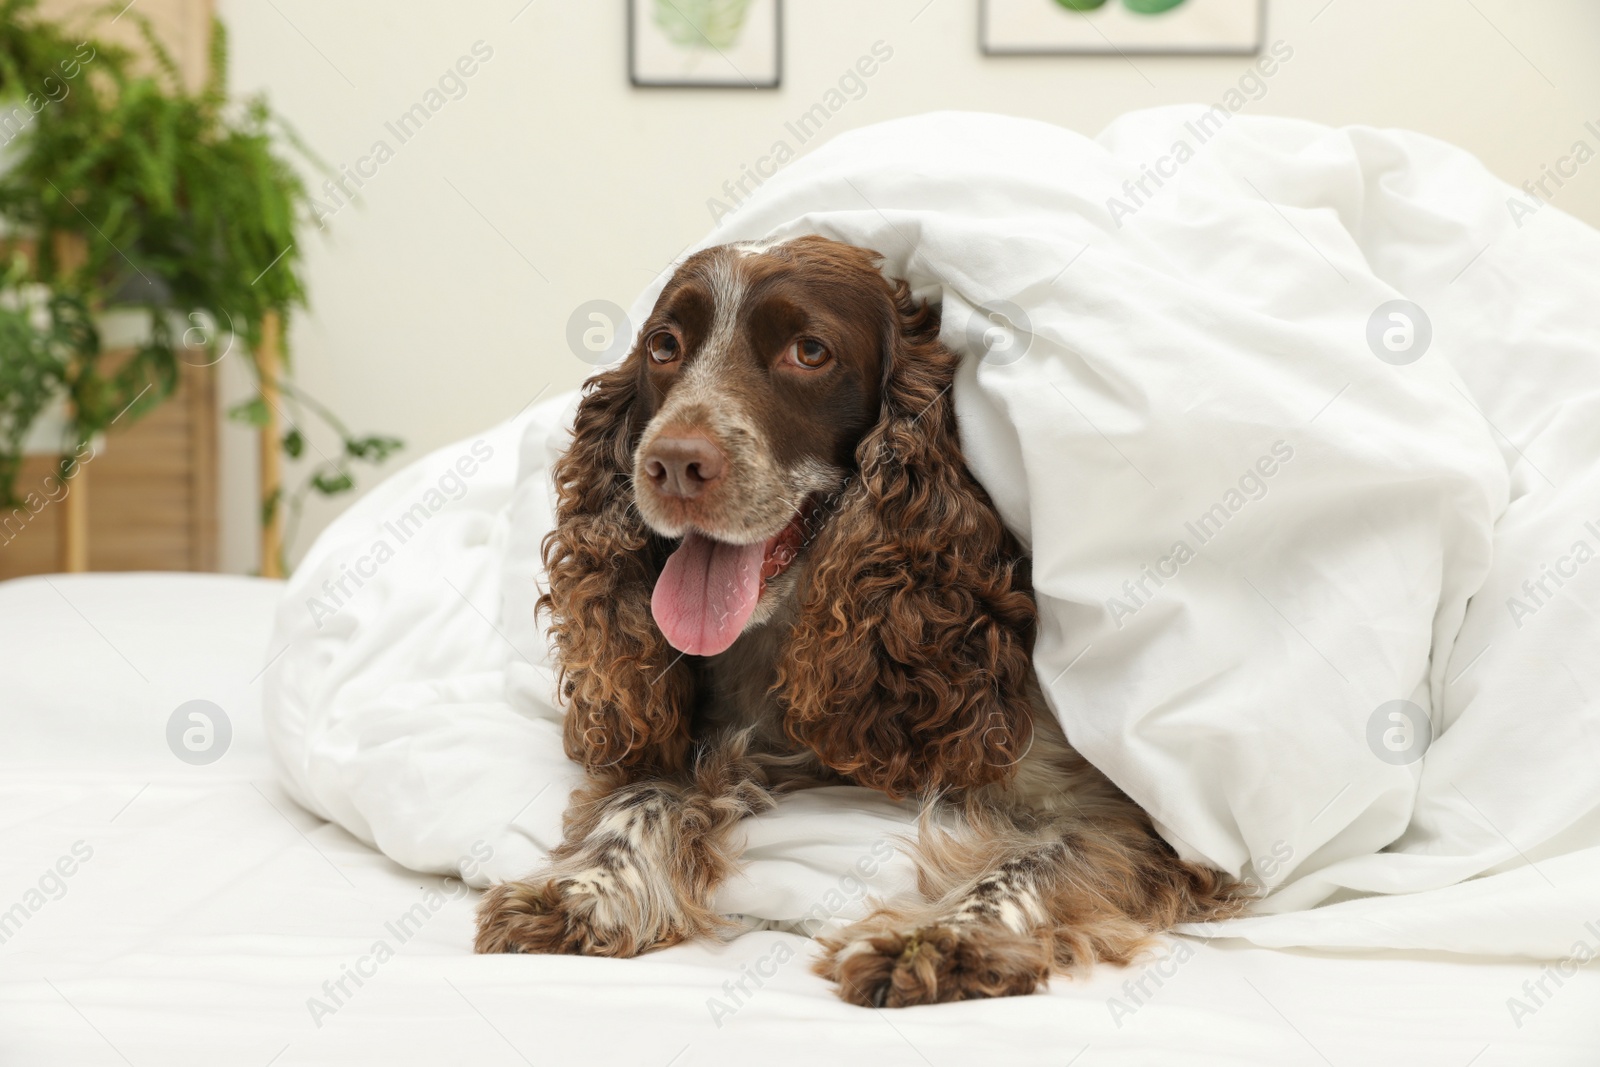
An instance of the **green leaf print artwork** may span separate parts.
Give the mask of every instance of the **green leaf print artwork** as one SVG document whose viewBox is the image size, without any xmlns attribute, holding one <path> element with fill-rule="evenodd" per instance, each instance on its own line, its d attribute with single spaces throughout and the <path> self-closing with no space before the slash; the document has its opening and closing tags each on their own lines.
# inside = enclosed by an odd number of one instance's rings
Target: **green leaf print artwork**
<svg viewBox="0 0 1600 1067">
<path fill-rule="evenodd" d="M 1133 13 L 1150 15 L 1159 14 L 1172 10 L 1182 4 L 1186 0 L 1123 0 L 1124 5 Z M 1107 0 L 1055 0 L 1060 6 L 1069 10 L 1082 12 L 1094 10 L 1104 6 Z"/>
<path fill-rule="evenodd" d="M 735 45 L 744 26 L 751 0 L 656 0 L 654 7 L 654 21 L 665 37 L 680 48 L 693 51 L 729 49 Z"/>
</svg>

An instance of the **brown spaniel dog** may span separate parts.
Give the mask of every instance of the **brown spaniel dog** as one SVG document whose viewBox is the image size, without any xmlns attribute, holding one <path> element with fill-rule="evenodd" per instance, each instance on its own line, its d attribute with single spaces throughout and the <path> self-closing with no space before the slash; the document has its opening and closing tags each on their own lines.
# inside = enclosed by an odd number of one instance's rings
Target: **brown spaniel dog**
<svg viewBox="0 0 1600 1067">
<path fill-rule="evenodd" d="M 559 522 L 543 546 L 550 588 L 543 598 L 562 672 L 566 752 L 589 773 L 566 814 L 566 838 L 536 876 L 491 888 L 480 909 L 477 951 L 629 956 L 727 928 L 711 905 L 715 888 L 738 867 L 728 831 L 785 790 L 848 782 L 951 809 L 954 833 L 924 817 L 918 849 L 920 899 L 891 904 L 827 940 L 817 969 L 854 1003 L 886 1007 L 1033 992 L 1055 969 L 1133 958 L 1158 930 L 1236 913 L 1246 893 L 1225 876 L 1178 859 L 1138 807 L 1072 749 L 1042 697 L 1031 658 L 1036 616 L 1027 559 L 964 464 L 950 391 L 959 358 L 937 341 L 940 314 L 879 274 L 873 252 L 810 236 L 777 244 L 720 246 L 689 257 L 666 286 L 627 361 L 589 381 L 570 449 L 555 467 Z"/>
</svg>

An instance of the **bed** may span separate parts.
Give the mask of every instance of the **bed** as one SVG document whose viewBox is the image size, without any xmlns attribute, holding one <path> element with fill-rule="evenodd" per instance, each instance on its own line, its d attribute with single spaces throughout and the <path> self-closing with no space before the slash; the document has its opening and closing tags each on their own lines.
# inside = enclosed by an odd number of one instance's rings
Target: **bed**
<svg viewBox="0 0 1600 1067">
<path fill-rule="evenodd" d="M 838 137 L 773 179 L 708 242 L 812 229 L 888 251 L 892 271 L 944 295 L 947 342 L 970 349 L 954 395 L 973 469 L 1032 551 L 1045 624 L 1034 656 L 1049 698 L 1075 744 L 1155 816 L 1173 846 L 1275 888 L 1253 916 L 1172 936 L 1140 964 L 1055 979 L 1041 996 L 883 1012 L 845 1006 L 807 966 L 815 950 L 795 921 L 821 908 L 831 922 L 860 914 L 870 887 L 843 879 L 853 856 L 911 825 L 916 812 L 850 786 L 805 791 L 744 825 L 746 870 L 716 900 L 747 929 L 726 943 L 678 947 L 633 960 L 471 955 L 476 888 L 527 873 L 554 842 L 574 770 L 562 755 L 552 662 L 533 610 L 539 535 L 550 526 L 549 458 L 563 443 L 573 397 L 546 397 L 509 422 L 422 457 L 375 488 L 327 528 L 286 583 L 206 576 L 51 576 L 0 584 L 8 811 L 0 908 L 0 1063 L 606 1062 L 655 1064 L 809 1062 L 1117 1064 L 1594 1064 L 1600 1055 L 1600 790 L 1588 572 L 1517 610 L 1519 592 L 1582 526 L 1598 475 L 1594 232 L 1547 207 L 1527 229 L 1505 216 L 1506 188 L 1460 151 L 1405 133 L 1235 117 L 1170 191 L 1114 226 L 1098 203 L 1203 114 L 1168 109 L 1124 117 L 1097 140 L 997 116 L 928 115 Z M 1229 533 L 1149 600 L 1106 593 L 1167 549 L 1166 534 L 1236 495 Z M 1432 711 L 1436 745 L 1391 761 L 1379 701 L 1407 693 Z M 1432 309 L 1437 352 L 1399 359 L 1379 315 L 1399 293 Z M 1031 323 L 1031 350 L 983 349 L 998 321 Z M 1266 449 L 1287 425 L 1300 458 L 1270 485 Z M 907 146 L 945 142 L 978 146 L 929 170 Z M 870 892 L 892 892 L 907 865 L 885 862 Z"/>
<path fill-rule="evenodd" d="M 0 648 L 5 651 L 3 905 L 18 904 L 62 858 L 90 851 L 27 918 L 7 921 L 0 950 L 0 1062 L 12 1065 L 417 1063 L 568 1063 L 669 1064 L 869 1062 L 947 1065 L 987 1062 L 1003 1047 L 1010 1062 L 1061 1065 L 1146 1064 L 1180 1053 L 1190 1062 L 1224 1064 L 1593 1064 L 1600 1046 L 1600 972 L 1586 967 L 1557 987 L 1543 965 L 1436 954 L 1324 953 L 1253 948 L 1236 941 L 1176 940 L 1160 962 L 1054 981 L 1045 995 L 884 1013 L 843 1005 L 806 966 L 814 951 L 803 937 L 774 931 L 752 931 L 723 946 L 683 946 L 633 960 L 478 956 L 470 954 L 474 892 L 440 877 L 416 875 L 300 808 L 282 792 L 263 740 L 258 693 L 280 583 L 241 578 L 136 574 L 37 577 L 0 584 Z M 201 698 L 224 708 L 233 730 L 225 755 L 205 767 L 182 762 L 167 745 L 167 721 L 180 705 Z M 1534 1015 L 1513 1019 L 1506 1003 L 1543 978 L 1550 995 Z"/>
</svg>

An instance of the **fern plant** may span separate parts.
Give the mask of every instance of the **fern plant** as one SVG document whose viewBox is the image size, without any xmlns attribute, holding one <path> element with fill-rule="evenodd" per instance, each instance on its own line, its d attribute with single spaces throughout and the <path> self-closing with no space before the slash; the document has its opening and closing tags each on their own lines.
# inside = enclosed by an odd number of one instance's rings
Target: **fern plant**
<svg viewBox="0 0 1600 1067">
<path fill-rule="evenodd" d="M 255 359 L 265 317 L 276 312 L 286 331 L 291 313 L 307 304 L 298 234 L 310 215 L 308 194 L 285 149 L 324 169 L 259 97 L 235 101 L 227 95 L 227 35 L 219 21 L 212 25 L 209 77 L 197 92 L 186 89 L 176 64 L 142 17 L 132 11 L 154 71 L 145 74 L 126 50 L 77 36 L 33 11 L 37 0 L 0 0 L 0 220 L 12 238 L 30 241 L 34 254 L 15 257 L 0 283 L 0 385 L 17 385 L 0 404 L 0 505 L 14 505 L 21 441 L 30 424 L 56 394 L 70 399 L 65 454 L 111 426 L 136 420 L 170 397 L 178 383 L 179 360 L 217 361 L 235 351 L 246 357 L 260 387 L 263 368 Z M 287 507 L 292 524 L 307 493 L 338 494 L 354 488 L 353 463 L 379 463 L 402 445 L 386 435 L 357 435 L 293 383 L 287 355 L 276 380 L 289 428 L 279 444 L 291 458 L 304 454 L 306 420 L 316 420 L 338 433 L 340 452 L 315 464 L 297 489 L 264 504 L 263 523 Z M 134 308 L 148 317 L 148 337 L 129 357 L 112 366 L 87 310 L 100 313 Z M 256 396 L 230 409 L 229 417 L 262 426 L 269 420 L 259 387 Z M 48 291 L 46 316 L 26 308 L 22 294 L 40 285 Z M 62 234 L 79 235 L 80 262 L 62 258 Z"/>
<path fill-rule="evenodd" d="M 76 353 L 97 347 L 95 328 L 86 305 L 74 295 L 51 292 L 46 286 L 28 282 L 27 260 L 17 254 L 0 277 L 0 492 L 14 497 L 23 444 L 33 423 L 66 390 L 68 370 Z"/>
</svg>

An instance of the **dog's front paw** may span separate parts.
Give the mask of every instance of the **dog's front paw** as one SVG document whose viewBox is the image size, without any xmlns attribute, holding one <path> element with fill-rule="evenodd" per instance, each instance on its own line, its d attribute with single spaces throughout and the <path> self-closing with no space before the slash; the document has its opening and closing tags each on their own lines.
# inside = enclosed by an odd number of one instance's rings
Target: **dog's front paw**
<svg viewBox="0 0 1600 1067">
<path fill-rule="evenodd" d="M 560 905 L 560 894 L 552 882 L 507 882 L 491 886 L 480 903 L 478 910 L 478 930 L 474 947 L 477 953 L 571 953 L 566 917 Z"/>
<path fill-rule="evenodd" d="M 639 905 L 618 892 L 613 880 L 604 872 L 585 872 L 578 875 L 495 884 L 486 893 L 478 908 L 478 931 L 474 950 L 481 953 L 567 954 L 618 957 L 629 957 L 683 940 L 685 931 L 659 917 L 646 914 Z"/>
<path fill-rule="evenodd" d="M 637 951 L 620 932 L 606 924 L 593 886 L 569 878 L 500 883 L 489 888 L 479 906 L 475 950 L 480 953 L 570 954 L 618 956 L 633 956 Z"/>
<path fill-rule="evenodd" d="M 998 925 L 965 923 L 933 924 L 905 932 L 868 921 L 847 929 L 836 939 L 823 939 L 825 954 L 814 969 L 821 975 L 837 983 L 839 995 L 848 1002 L 869 1007 L 897 1007 L 972 999 L 1029 994 L 1048 981 L 1051 954 L 1041 939 L 1018 934 Z"/>
</svg>

